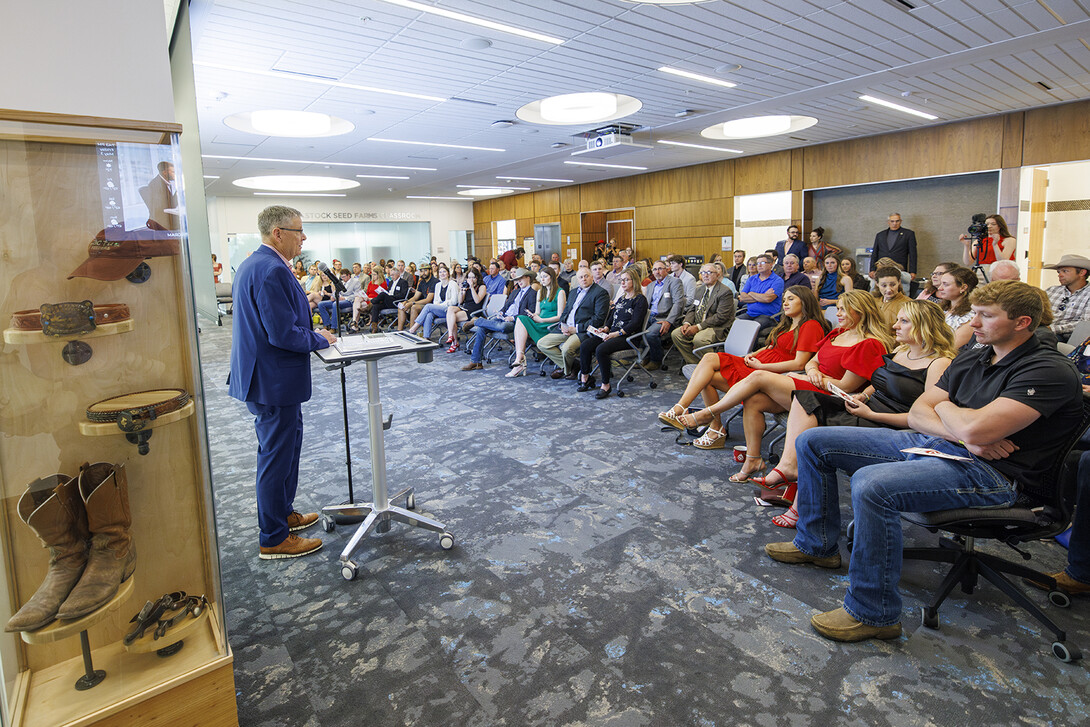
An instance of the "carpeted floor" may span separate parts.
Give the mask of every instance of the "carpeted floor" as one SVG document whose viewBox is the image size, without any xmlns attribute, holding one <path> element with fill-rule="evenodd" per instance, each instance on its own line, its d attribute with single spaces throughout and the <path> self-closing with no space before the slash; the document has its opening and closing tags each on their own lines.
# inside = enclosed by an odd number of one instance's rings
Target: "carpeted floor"
<svg viewBox="0 0 1090 727">
<path fill-rule="evenodd" d="M 445 522 L 458 541 L 453 551 L 442 551 L 434 534 L 401 526 L 364 541 L 354 557 L 362 570 L 354 582 L 342 580 L 337 559 L 353 529 L 308 532 L 326 545 L 310 558 L 259 561 L 253 483 L 256 444 L 249 412 L 225 393 L 231 319 L 221 328 L 204 325 L 201 343 L 228 634 L 234 651 L 240 722 L 244 727 L 331 727 L 341 725 L 894 725 L 1085 725 L 1090 710 L 1086 666 L 1062 664 L 1050 654 L 1051 638 L 986 584 L 970 597 L 957 592 L 940 613 L 940 631 L 919 627 L 919 607 L 941 580 L 939 568 L 913 562 L 904 569 L 905 635 L 899 640 L 841 646 L 814 635 L 808 617 L 841 604 L 848 572 L 777 564 L 763 555 L 763 544 L 794 537 L 769 521 L 777 510 L 755 506 L 750 487 L 725 481 L 738 467 L 725 452 L 676 446 L 673 434 L 661 432 L 654 415 L 674 402 L 683 386 L 677 373 L 657 373 L 657 391 L 638 379 L 627 397 L 598 401 L 569 383 L 529 376 L 509 381 L 500 362 L 483 371 L 460 372 L 469 357 L 437 351 L 433 364 L 419 365 L 411 355 L 379 363 L 383 411 L 394 416 L 385 440 L 391 491 L 414 484 L 419 509 Z M 314 398 L 304 406 L 306 429 L 297 510 L 310 511 L 347 498 L 339 377 L 314 362 Z M 370 491 L 365 371 L 360 365 L 347 369 L 356 500 Z M 1047 609 L 1089 651 L 1090 599 L 1080 599 L 1071 610 Z M 1057 569 L 1065 556 L 1059 545 L 1031 546 L 1037 567 Z M 928 532 L 909 531 L 905 542 L 933 543 Z M 1030 596 L 1047 605 L 1043 591 Z M 740 422 L 730 432 L 740 441 Z"/>
</svg>

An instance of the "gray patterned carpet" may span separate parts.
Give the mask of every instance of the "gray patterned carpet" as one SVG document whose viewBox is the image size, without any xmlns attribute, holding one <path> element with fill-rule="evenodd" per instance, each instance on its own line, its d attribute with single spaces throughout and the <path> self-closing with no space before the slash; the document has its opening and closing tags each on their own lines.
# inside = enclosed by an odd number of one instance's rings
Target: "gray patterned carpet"
<svg viewBox="0 0 1090 727">
<path fill-rule="evenodd" d="M 653 416 L 674 402 L 681 387 L 677 374 L 657 374 L 660 389 L 630 384 L 631 396 L 597 401 L 571 384 L 531 376 L 507 381 L 503 364 L 463 374 L 467 356 L 439 351 L 430 365 L 401 356 L 379 364 L 383 408 L 395 418 L 385 440 L 391 491 L 406 483 L 417 487 L 418 508 L 443 520 L 458 539 L 454 551 L 442 551 L 434 534 L 401 526 L 365 541 L 355 556 L 362 570 L 357 581 L 343 581 L 336 560 L 352 529 L 307 532 L 326 541 L 322 552 L 299 560 L 259 561 L 252 473 L 256 447 L 250 414 L 225 394 L 230 318 L 221 329 L 205 324 L 201 339 L 228 632 L 234 651 L 240 722 L 245 727 L 330 727 L 338 725 L 762 725 L 1086 725 L 1090 696 L 1084 664 L 1064 665 L 1049 653 L 1051 638 L 986 584 L 969 598 L 957 592 L 940 614 L 940 631 L 919 627 L 919 606 L 940 581 L 940 569 L 914 562 L 904 570 L 905 636 L 895 641 L 841 646 L 818 637 L 809 626 L 810 614 L 838 607 L 846 584 L 846 567 L 838 571 L 776 564 L 763 554 L 764 543 L 793 537 L 768 520 L 777 510 L 755 506 L 749 486 L 729 484 L 725 478 L 739 467 L 724 453 L 678 447 Z M 347 497 L 338 376 L 314 364 L 315 397 L 303 407 L 306 426 L 298 510 L 314 510 Z M 362 365 L 347 370 L 357 500 L 366 499 L 370 484 L 365 378 Z M 1090 653 L 1090 600 L 1081 599 L 1069 611 L 1047 608 Z M 1065 555 L 1054 543 L 1031 547 L 1038 567 L 1056 569 Z M 905 543 L 931 543 L 935 536 L 912 530 Z"/>
</svg>

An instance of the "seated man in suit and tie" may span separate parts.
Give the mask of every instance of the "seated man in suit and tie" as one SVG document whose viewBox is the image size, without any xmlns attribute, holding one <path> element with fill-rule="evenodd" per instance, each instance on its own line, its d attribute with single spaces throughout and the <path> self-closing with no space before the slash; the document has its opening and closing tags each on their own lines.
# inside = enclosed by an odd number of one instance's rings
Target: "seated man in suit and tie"
<svg viewBox="0 0 1090 727">
<path fill-rule="evenodd" d="M 682 325 L 674 329 L 671 334 L 672 339 L 686 363 L 698 364 L 700 357 L 693 354 L 694 348 L 724 341 L 727 331 L 733 323 L 736 311 L 735 300 L 729 288 L 720 282 L 720 272 L 717 266 L 707 262 L 700 270 L 701 284 L 697 286 L 694 299 L 690 304 Z"/>
<path fill-rule="evenodd" d="M 487 319 L 482 317 L 475 319 L 472 347 L 471 363 L 463 367 L 462 371 L 467 371 L 483 369 L 483 347 L 487 336 L 491 333 L 513 333 L 518 316 L 531 314 L 536 308 L 536 292 L 531 286 L 531 273 L 524 268 L 519 267 L 510 273 L 516 287 L 505 301 L 503 310 L 497 315 Z"/>
<path fill-rule="evenodd" d="M 538 341 L 538 349 L 552 360 L 558 368 L 551 376 L 555 379 L 566 377 L 574 379 L 578 370 L 572 365 L 578 357 L 580 345 L 587 336 L 588 326 L 601 327 L 605 322 L 610 303 L 610 297 L 604 288 L 596 284 L 590 270 L 581 267 L 574 278 L 578 283 L 578 289 L 571 292 L 568 297 L 568 301 L 562 314 L 558 333 L 551 333 L 544 336 Z"/>
<path fill-rule="evenodd" d="M 660 368 L 663 358 L 662 337 L 669 335 L 672 329 L 680 323 L 688 300 L 684 291 L 683 282 L 677 277 L 671 275 L 666 263 L 662 261 L 655 261 L 652 267 L 653 280 L 644 289 L 644 295 L 649 305 L 650 318 L 645 338 L 649 348 L 648 363 L 644 366 L 648 371 Z"/>
</svg>

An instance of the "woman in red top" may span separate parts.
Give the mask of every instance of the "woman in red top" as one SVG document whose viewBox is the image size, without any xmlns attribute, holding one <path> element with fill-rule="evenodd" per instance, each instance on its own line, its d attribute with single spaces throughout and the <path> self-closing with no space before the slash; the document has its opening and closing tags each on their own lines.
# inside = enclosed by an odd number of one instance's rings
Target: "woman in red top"
<svg viewBox="0 0 1090 727">
<path fill-rule="evenodd" d="M 973 241 L 968 235 L 962 234 L 959 239 L 964 246 L 963 255 L 963 262 L 966 267 L 971 267 L 976 264 L 989 265 L 998 260 L 1013 260 L 1015 255 L 1016 239 L 1011 235 L 1003 217 L 997 214 L 986 218 L 985 223 L 989 236 L 980 241 L 979 245 Z"/>
<path fill-rule="evenodd" d="M 791 406 L 793 392 L 798 388 L 827 393 L 833 385 L 850 394 L 862 390 L 875 370 L 883 365 L 883 356 L 895 345 L 890 332 L 886 327 L 873 297 L 865 291 L 845 291 L 837 301 L 837 319 L 839 325 L 818 344 L 816 355 L 805 364 L 805 373 L 778 374 L 767 371 L 755 372 L 730 390 L 718 403 L 694 414 L 684 414 L 678 417 L 681 424 L 689 428 L 711 421 L 717 414 L 744 402 L 743 420 L 745 429 L 747 452 L 761 452 L 761 440 L 765 427 L 764 412 L 783 413 Z M 757 454 L 748 455 L 741 471 L 728 479 L 734 482 L 742 482 L 764 470 L 763 458 Z"/>
<path fill-rule="evenodd" d="M 719 391 L 725 392 L 757 370 L 781 373 L 800 370 L 816 352 L 818 343 L 827 331 L 827 323 L 822 314 L 815 293 L 807 286 L 792 286 L 785 291 L 783 297 L 783 315 L 781 321 L 769 336 L 769 345 L 750 355 L 743 357 L 725 353 L 708 353 L 703 356 L 678 402 L 669 410 L 658 415 L 660 422 L 683 430 L 687 427 L 678 419 L 701 392 L 706 406 L 713 406 L 719 399 Z M 724 447 L 726 437 L 720 414 L 716 413 L 704 435 L 692 443 L 702 449 L 719 449 Z"/>
</svg>

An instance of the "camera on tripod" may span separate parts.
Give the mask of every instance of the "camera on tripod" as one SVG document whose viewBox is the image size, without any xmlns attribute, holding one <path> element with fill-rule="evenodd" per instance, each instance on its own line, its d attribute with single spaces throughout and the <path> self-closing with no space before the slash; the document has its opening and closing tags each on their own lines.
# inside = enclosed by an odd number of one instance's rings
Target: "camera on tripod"
<svg viewBox="0 0 1090 727">
<path fill-rule="evenodd" d="M 971 257 L 974 263 L 972 269 L 980 273 L 986 283 L 988 278 L 982 262 L 986 253 L 982 242 L 987 234 L 987 227 L 986 223 L 987 215 L 983 213 L 977 213 L 972 216 L 972 222 L 967 229 L 968 237 L 972 240 L 971 247 Z"/>
<path fill-rule="evenodd" d="M 985 222 L 987 216 L 983 213 L 977 213 L 972 216 L 972 221 L 967 230 L 969 237 L 975 242 L 979 242 L 986 236 L 987 230 Z"/>
</svg>

